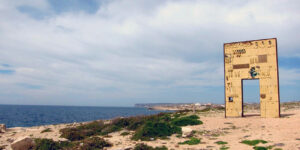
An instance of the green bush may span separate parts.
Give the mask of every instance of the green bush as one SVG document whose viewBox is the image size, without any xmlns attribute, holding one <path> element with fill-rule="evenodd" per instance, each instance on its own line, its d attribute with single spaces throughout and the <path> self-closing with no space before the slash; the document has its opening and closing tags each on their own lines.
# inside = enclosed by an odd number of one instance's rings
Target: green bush
<svg viewBox="0 0 300 150">
<path fill-rule="evenodd" d="M 226 142 L 222 141 L 218 141 L 214 143 L 216 143 L 216 144 L 220 145 L 229 144 Z"/>
<path fill-rule="evenodd" d="M 178 144 L 182 144 L 195 145 L 201 143 L 201 139 L 199 139 L 192 137 L 191 139 L 183 142 L 178 143 Z"/>
<path fill-rule="evenodd" d="M 107 124 L 105 125 L 103 121 L 95 121 L 90 123 L 89 123 L 78 126 L 79 127 L 65 128 L 60 130 L 61 134 L 61 137 L 68 139 L 72 141 L 75 141 L 84 139 L 84 138 L 96 135 L 103 135 L 119 130 L 119 128 L 114 127 L 116 126 L 107 125 Z"/>
<path fill-rule="evenodd" d="M 147 116 L 139 116 L 124 118 L 119 118 L 113 119 L 111 124 L 116 126 L 120 128 L 125 128 L 129 130 L 135 130 L 139 128 L 145 124 L 148 121 L 158 122 L 159 121 L 171 121 L 171 118 L 170 113 L 159 113 L 159 114 Z"/>
<path fill-rule="evenodd" d="M 67 139 L 71 141 L 81 140 L 85 138 L 86 134 L 85 135 L 82 131 L 81 133 L 80 130 L 76 128 L 63 128 L 65 129 L 61 129 L 60 132 L 62 133 L 61 136 L 62 137 Z"/>
<path fill-rule="evenodd" d="M 220 150 L 228 150 L 230 148 L 223 145 L 224 146 L 220 147 Z"/>
<path fill-rule="evenodd" d="M 102 131 L 98 133 L 101 135 L 106 135 L 113 132 L 120 131 L 122 128 L 115 125 L 107 125 L 101 130 Z"/>
<path fill-rule="evenodd" d="M 160 147 L 156 147 L 154 148 L 145 144 L 141 143 L 143 144 L 137 144 L 134 148 L 134 150 L 168 150 L 168 148 L 164 146 Z"/>
<path fill-rule="evenodd" d="M 42 129 L 41 133 L 50 132 L 52 132 L 51 128 L 47 128 L 43 130 Z"/>
<path fill-rule="evenodd" d="M 174 118 L 172 121 L 172 125 L 173 124 L 177 126 L 183 126 L 192 125 L 196 125 L 203 124 L 203 122 L 199 120 L 198 121 L 199 117 L 196 115 L 192 115 L 190 116 L 182 117 L 178 118 Z"/>
<path fill-rule="evenodd" d="M 255 150 L 269 150 L 265 147 L 260 146 L 256 146 L 252 148 Z"/>
<path fill-rule="evenodd" d="M 246 144 L 252 146 L 254 146 L 260 143 L 264 144 L 268 142 L 267 141 L 261 140 L 244 140 L 240 143 Z"/>
<path fill-rule="evenodd" d="M 113 124 L 114 124 L 127 129 L 130 130 L 135 130 L 139 128 L 147 122 L 145 121 L 152 120 L 154 119 L 152 118 L 157 118 L 157 117 L 162 115 L 162 113 L 160 114 L 148 116 L 138 116 L 126 118 L 118 119 L 113 120 L 112 123 Z"/>
<path fill-rule="evenodd" d="M 138 130 L 137 130 L 132 139 L 135 140 L 141 139 L 142 140 L 150 140 L 150 138 L 154 138 L 158 137 L 162 138 L 168 136 L 169 136 L 175 133 L 181 133 L 181 128 L 177 126 L 174 126 L 169 123 L 165 122 L 152 122 L 148 121 L 145 125 Z"/>
<path fill-rule="evenodd" d="M 73 143 L 66 141 L 62 141 L 58 142 L 54 141 L 51 139 L 35 139 L 35 147 L 34 145 L 33 150 L 55 150 L 67 148 L 73 147 L 74 145 Z"/>
<path fill-rule="evenodd" d="M 51 139 L 35 139 L 35 143 L 36 143 L 33 149 L 36 150 L 56 150 L 61 149 L 61 148 L 58 142 L 56 142 Z"/>
<path fill-rule="evenodd" d="M 261 146 L 254 146 L 253 149 L 256 150 L 270 150 L 274 147 L 273 146 L 269 146 L 265 147 Z"/>
</svg>

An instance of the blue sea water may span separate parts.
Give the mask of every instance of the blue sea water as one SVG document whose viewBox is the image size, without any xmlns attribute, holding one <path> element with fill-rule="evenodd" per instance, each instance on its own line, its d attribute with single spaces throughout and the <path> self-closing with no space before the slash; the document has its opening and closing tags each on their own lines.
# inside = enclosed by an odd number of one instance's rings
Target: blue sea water
<svg viewBox="0 0 300 150">
<path fill-rule="evenodd" d="M 164 111 L 149 110 L 145 108 L 129 107 L 102 107 L 68 106 L 48 106 L 26 105 L 0 105 L 0 124 L 6 124 L 7 127 L 27 127 L 44 125 L 65 123 L 82 122 L 95 120 L 106 119 L 111 119 L 117 117 L 124 117 L 140 115 L 147 115 L 156 114 Z"/>
</svg>

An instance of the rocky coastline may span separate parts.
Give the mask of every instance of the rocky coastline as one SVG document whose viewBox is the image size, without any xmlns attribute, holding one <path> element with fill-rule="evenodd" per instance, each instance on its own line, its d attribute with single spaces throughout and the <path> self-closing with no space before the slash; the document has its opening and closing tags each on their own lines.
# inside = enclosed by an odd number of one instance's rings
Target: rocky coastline
<svg viewBox="0 0 300 150">
<path fill-rule="evenodd" d="M 167 149 L 171 150 L 184 149 L 196 150 L 201 149 L 253 149 L 256 147 L 263 147 L 269 149 L 299 149 L 300 131 L 298 127 L 300 120 L 300 102 L 281 103 L 281 118 L 260 118 L 257 105 L 250 105 L 246 107 L 246 117 L 242 118 L 224 118 L 224 110 L 219 107 L 206 107 L 206 109 L 196 110 L 195 111 L 189 110 L 173 112 L 165 116 L 154 116 L 154 118 L 141 118 L 136 117 L 128 118 L 124 120 L 131 120 L 128 123 L 120 121 L 121 118 L 104 121 L 89 122 L 65 124 L 52 125 L 29 127 L 23 127 L 5 128 L 5 125 L 0 125 L 0 149 L 10 150 L 42 149 L 50 145 L 54 146 L 58 149 L 88 149 L 93 145 L 99 146 L 98 149 L 116 150 L 153 149 Z M 167 137 L 160 133 L 156 133 L 145 137 L 136 134 L 147 125 L 147 132 L 154 131 L 151 125 L 158 125 L 167 127 L 168 128 L 161 128 L 160 132 L 165 132 Z M 145 124 L 135 129 L 128 126 L 138 122 L 140 120 L 145 120 L 150 119 L 150 122 L 157 122 L 157 124 Z M 62 135 L 69 133 L 75 134 L 79 133 L 83 135 L 71 140 L 70 136 Z M 185 120 L 185 117 L 197 120 L 195 124 Z M 172 129 L 167 126 L 173 127 L 177 124 L 180 130 Z M 109 128 L 116 125 L 120 125 L 120 128 Z M 101 132 L 95 132 L 101 127 Z M 248 145 L 252 142 L 257 143 L 253 145 Z M 178 119 L 185 121 L 178 123 Z M 169 133 L 162 129 L 168 129 Z M 163 124 L 159 124 L 162 120 Z M 135 140 L 133 137 L 137 137 Z M 158 136 L 160 134 L 163 136 Z"/>
</svg>

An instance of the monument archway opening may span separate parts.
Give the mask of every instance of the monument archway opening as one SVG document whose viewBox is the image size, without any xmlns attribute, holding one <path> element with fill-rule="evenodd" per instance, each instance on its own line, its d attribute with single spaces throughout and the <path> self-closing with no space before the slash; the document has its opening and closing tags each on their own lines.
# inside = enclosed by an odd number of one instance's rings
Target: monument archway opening
<svg viewBox="0 0 300 150">
<path fill-rule="evenodd" d="M 249 80 L 242 80 L 242 92 L 243 112 L 242 116 L 244 117 L 251 116 L 259 116 L 260 114 L 260 95 L 259 80 L 257 79 Z"/>
</svg>

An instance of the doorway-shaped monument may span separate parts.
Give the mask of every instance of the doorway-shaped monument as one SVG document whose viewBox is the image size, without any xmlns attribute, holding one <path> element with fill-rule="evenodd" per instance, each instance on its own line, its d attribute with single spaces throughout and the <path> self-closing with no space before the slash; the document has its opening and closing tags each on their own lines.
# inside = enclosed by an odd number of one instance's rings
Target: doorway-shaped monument
<svg viewBox="0 0 300 150">
<path fill-rule="evenodd" d="M 268 39 L 248 41 L 241 42 L 225 43 L 224 46 L 224 64 L 225 92 L 225 117 L 243 117 L 243 93 L 242 84 L 243 80 L 259 79 L 260 99 L 260 113 L 261 117 L 280 117 L 280 107 L 279 90 L 278 67 L 277 44 L 276 38 Z"/>
</svg>

